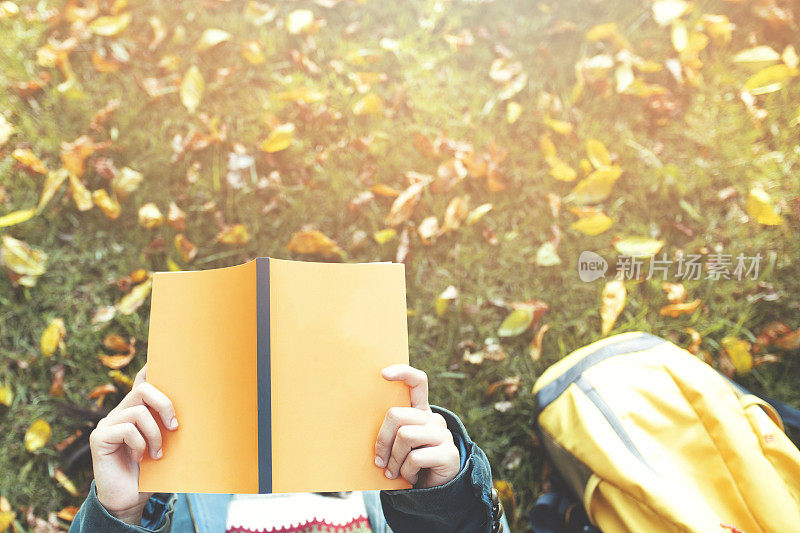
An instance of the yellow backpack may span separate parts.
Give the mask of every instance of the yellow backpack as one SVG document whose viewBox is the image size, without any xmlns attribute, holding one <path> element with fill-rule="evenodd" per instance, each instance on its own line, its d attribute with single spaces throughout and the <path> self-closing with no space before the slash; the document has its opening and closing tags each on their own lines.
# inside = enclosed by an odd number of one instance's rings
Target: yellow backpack
<svg viewBox="0 0 800 533">
<path fill-rule="evenodd" d="M 575 351 L 546 370 L 534 385 L 538 429 L 545 451 L 592 524 L 604 532 L 691 532 L 714 533 L 800 532 L 800 452 L 783 431 L 783 421 L 773 405 L 735 385 L 692 354 L 663 339 L 637 331 L 607 338 Z M 542 520 L 545 511 L 569 515 L 571 508 L 551 495 L 538 503 L 539 531 L 567 531 L 553 526 L 552 520 Z M 775 402 L 788 422 L 798 423 L 798 411 Z"/>
</svg>

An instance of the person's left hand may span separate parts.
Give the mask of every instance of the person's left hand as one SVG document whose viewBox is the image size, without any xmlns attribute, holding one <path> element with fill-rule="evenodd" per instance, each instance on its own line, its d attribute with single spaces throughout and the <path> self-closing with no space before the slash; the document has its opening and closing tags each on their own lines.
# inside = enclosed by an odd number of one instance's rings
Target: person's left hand
<svg viewBox="0 0 800 533">
<path fill-rule="evenodd" d="M 375 463 L 377 467 L 384 468 L 386 477 L 395 480 L 399 475 L 417 488 L 426 488 L 444 485 L 455 477 L 460 469 L 460 453 L 447 426 L 444 418 L 431 410 L 428 401 L 428 382 L 426 373 L 407 365 L 393 365 L 382 370 L 382 376 L 389 381 L 401 381 L 410 387 L 411 407 L 392 407 L 388 411 L 379 432 L 375 445 Z"/>
</svg>

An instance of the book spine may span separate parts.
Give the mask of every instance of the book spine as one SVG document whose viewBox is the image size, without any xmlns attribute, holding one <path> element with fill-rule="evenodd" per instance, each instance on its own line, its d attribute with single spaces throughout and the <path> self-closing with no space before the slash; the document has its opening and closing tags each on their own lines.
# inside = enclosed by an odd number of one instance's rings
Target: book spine
<svg viewBox="0 0 800 533">
<path fill-rule="evenodd" d="M 256 268 L 257 312 L 257 396 L 258 418 L 258 473 L 259 493 L 272 493 L 272 488 L 271 394 L 271 365 L 270 361 L 271 351 L 270 316 L 270 271 L 269 258 L 257 258 Z"/>
</svg>

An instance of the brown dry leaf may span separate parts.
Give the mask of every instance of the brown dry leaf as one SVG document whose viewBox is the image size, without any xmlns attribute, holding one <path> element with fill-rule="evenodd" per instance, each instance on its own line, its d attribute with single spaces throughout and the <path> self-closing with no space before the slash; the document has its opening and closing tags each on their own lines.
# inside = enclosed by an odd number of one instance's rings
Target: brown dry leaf
<svg viewBox="0 0 800 533">
<path fill-rule="evenodd" d="M 71 173 L 78 177 L 82 177 L 86 169 L 86 159 L 99 150 L 109 148 L 110 142 L 95 143 L 93 139 L 87 135 L 82 135 L 70 143 L 62 142 L 60 157 L 65 168 Z"/>
<path fill-rule="evenodd" d="M 54 397 L 60 397 L 64 395 L 63 385 L 65 372 L 65 368 L 63 364 L 59 363 L 55 368 L 54 372 L 54 376 L 49 390 L 49 394 Z"/>
<path fill-rule="evenodd" d="M 302 230 L 293 234 L 287 246 L 287 250 L 295 253 L 307 255 L 318 255 L 324 257 L 340 258 L 343 257 L 343 253 L 338 244 L 323 233 L 317 230 Z"/>
<path fill-rule="evenodd" d="M 668 301 L 673 304 L 676 304 L 684 302 L 687 296 L 685 287 L 680 283 L 663 282 L 662 285 L 662 290 L 666 292 Z"/>
<path fill-rule="evenodd" d="M 451 158 L 440 164 L 437 170 L 437 177 L 432 186 L 434 192 L 448 192 L 460 182 L 467 177 L 467 169 L 462 160 L 455 158 Z"/>
<path fill-rule="evenodd" d="M 74 202 L 79 211 L 87 211 L 92 209 L 94 205 L 92 194 L 86 187 L 77 175 L 73 173 L 69 173 L 70 190 Z"/>
<path fill-rule="evenodd" d="M 701 303 L 700 299 L 696 299 L 691 302 L 669 304 L 659 309 L 659 314 L 663 316 L 676 317 L 686 314 L 691 314 L 699 307 Z"/>
<path fill-rule="evenodd" d="M 17 148 L 12 153 L 12 157 L 18 161 L 23 167 L 33 172 L 38 173 L 43 175 L 48 173 L 48 169 L 36 155 L 28 148 Z"/>
<path fill-rule="evenodd" d="M 185 231 L 185 223 L 186 215 L 184 211 L 180 209 L 174 201 L 169 203 L 169 205 L 166 223 L 175 230 L 180 232 Z"/>
<path fill-rule="evenodd" d="M 88 393 L 87 398 L 92 399 L 106 396 L 108 394 L 112 394 L 118 391 L 117 387 L 111 383 L 105 383 L 107 384 L 100 385 L 94 388 Z"/>
<path fill-rule="evenodd" d="M 133 287 L 129 293 L 122 297 L 116 306 L 117 312 L 124 315 L 129 315 L 135 312 L 144 302 L 150 293 L 152 285 L 152 279 L 147 279 L 147 280 Z"/>
<path fill-rule="evenodd" d="M 446 209 L 443 220 L 442 226 L 439 233 L 442 235 L 448 232 L 459 228 L 462 222 L 465 220 L 469 213 L 469 200 L 468 196 L 457 196 L 450 201 Z"/>
<path fill-rule="evenodd" d="M 79 508 L 72 506 L 67 506 L 62 509 L 57 513 L 57 517 L 68 522 L 72 522 L 79 510 Z"/>
<path fill-rule="evenodd" d="M 521 376 L 515 376 L 496 381 L 491 383 L 487 389 L 486 394 L 487 396 L 491 396 L 498 390 L 502 389 L 504 394 L 509 398 L 513 397 L 517 392 L 521 383 Z"/>
<path fill-rule="evenodd" d="M 605 336 L 612 330 L 617 319 L 625 306 L 627 293 L 623 280 L 616 279 L 607 282 L 604 287 L 602 294 L 601 310 L 600 311 L 602 323 L 602 335 Z"/>
<path fill-rule="evenodd" d="M 118 370 L 125 367 L 131 362 L 135 355 L 135 351 L 131 350 L 128 354 L 121 354 L 109 355 L 101 353 L 98 357 L 103 365 L 111 369 Z"/>
<path fill-rule="evenodd" d="M 410 218 L 416 205 L 419 201 L 424 187 L 424 183 L 414 183 L 402 192 L 395 200 L 391 206 L 389 214 L 385 217 L 385 223 L 390 226 L 396 226 L 405 222 Z"/>
<path fill-rule="evenodd" d="M 42 353 L 45 357 L 50 357 L 58 349 L 64 350 L 64 340 L 66 335 L 66 331 L 64 321 L 60 318 L 56 318 L 52 320 L 44 331 L 41 337 L 40 345 Z"/>
<path fill-rule="evenodd" d="M 197 246 L 193 243 L 181 233 L 175 235 L 174 242 L 176 248 L 185 262 L 190 264 L 195 258 L 198 251 Z"/>
<path fill-rule="evenodd" d="M 92 199 L 95 205 L 97 205 L 104 214 L 104 215 L 113 220 L 117 219 L 121 212 L 121 206 L 116 200 L 111 198 L 105 189 L 98 189 L 92 192 Z"/>
<path fill-rule="evenodd" d="M 236 246 L 243 246 L 249 242 L 249 234 L 245 226 L 241 222 L 233 225 L 224 227 L 216 237 L 216 241 L 225 244 Z"/>
<path fill-rule="evenodd" d="M 26 448 L 29 452 L 33 452 L 43 447 L 49 442 L 51 435 L 51 428 L 48 422 L 42 419 L 37 419 L 31 424 L 26 432 L 24 439 L 24 443 Z"/>
<path fill-rule="evenodd" d="M 131 344 L 122 337 L 120 335 L 111 333 L 106 336 L 103 341 L 103 344 L 107 349 L 118 352 L 129 352 L 131 349 Z"/>
<path fill-rule="evenodd" d="M 539 329 L 536 334 L 533 340 L 529 346 L 529 354 L 530 358 L 534 361 L 538 361 L 540 359 L 542 351 L 542 344 L 544 335 L 551 327 L 547 324 L 543 324 Z"/>
<path fill-rule="evenodd" d="M 395 198 L 399 196 L 401 192 L 394 188 L 382 183 L 377 183 L 370 188 L 370 190 L 374 195 L 389 198 Z"/>
</svg>

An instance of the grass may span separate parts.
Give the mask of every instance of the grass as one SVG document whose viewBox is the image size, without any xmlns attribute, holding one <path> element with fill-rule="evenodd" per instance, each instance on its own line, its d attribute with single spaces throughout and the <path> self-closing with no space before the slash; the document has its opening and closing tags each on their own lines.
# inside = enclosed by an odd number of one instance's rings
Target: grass
<svg viewBox="0 0 800 533">
<path fill-rule="evenodd" d="M 694 22 L 704 13 L 725 13 L 736 25 L 730 45 L 711 45 L 702 52 L 702 87 L 678 87 L 665 72 L 651 78 L 672 88 L 678 110 L 660 125 L 644 99 L 610 93 L 606 98 L 588 88 L 576 105 L 569 107 L 576 61 L 603 51 L 606 45 L 585 42 L 583 32 L 596 24 L 614 20 L 639 55 L 661 63 L 672 54 L 668 29 L 657 27 L 644 3 L 629 1 L 487 2 L 417 0 L 400 4 L 344 2 L 328 10 L 308 1 L 278 4 L 276 20 L 258 27 L 237 3 L 194 4 L 154 1 L 135 5 L 132 25 L 118 38 L 89 37 L 69 56 L 83 97 L 74 100 L 54 89 L 64 78 L 56 69 L 36 66 L 36 51 L 51 34 L 61 41 L 68 33 L 68 25 L 30 22 L 22 15 L 0 21 L 0 111 L 18 130 L 0 153 L 0 184 L 8 195 L 0 215 L 37 203 L 42 179 L 16 167 L 10 152 L 27 144 L 51 168 L 59 167 L 59 145 L 87 132 L 93 113 L 114 97 L 123 105 L 94 138 L 114 140 L 108 157 L 145 175 L 142 186 L 122 203 L 121 218 L 111 222 L 97 208 L 81 214 L 63 187 L 39 217 L 1 231 L 48 252 L 47 272 L 33 289 L 14 287 L 7 276 L 0 277 L 0 382 L 9 382 L 16 396 L 10 407 L 0 406 L 0 491 L 18 511 L 31 504 L 38 517 L 81 502 L 51 480 L 53 469 L 65 463 L 53 446 L 83 424 L 64 417 L 57 408 L 63 401 L 90 408 L 87 392 L 110 379 L 97 357 L 107 332 L 136 337 L 138 354 L 126 371 L 130 376 L 145 362 L 148 307 L 98 327 L 90 322 L 95 310 L 122 297 L 113 281 L 139 268 L 166 270 L 169 259 L 188 269 L 235 265 L 257 256 L 297 258 L 285 249 L 290 236 L 305 225 L 314 225 L 346 248 L 355 230 L 380 231 L 392 200 L 378 199 L 359 213 L 347 211 L 347 201 L 367 187 L 358 177 L 365 167 L 374 166 L 375 181 L 403 189 L 407 170 L 435 174 L 440 161 L 425 158 L 413 146 L 417 133 L 465 141 L 484 153 L 492 142 L 510 151 L 504 169 L 508 190 L 491 194 L 480 180 L 467 179 L 449 194 L 426 191 L 412 220 L 442 214 L 453 195 L 469 193 L 471 207 L 490 201 L 495 208 L 478 223 L 448 234 L 429 247 L 413 238 L 407 268 L 411 362 L 430 373 L 432 401 L 457 412 L 491 461 L 495 478 L 512 482 L 516 492 L 513 531 L 524 531 L 530 509 L 542 486 L 542 454 L 533 437 L 533 381 L 551 362 L 600 337 L 600 282 L 582 283 L 574 265 L 582 249 L 613 258 L 612 236 L 647 235 L 666 240 L 666 252 L 708 250 L 767 257 L 759 281 L 686 281 L 689 297 L 703 300 L 702 310 L 674 319 L 657 314 L 666 301 L 657 281 L 628 282 L 628 302 L 612 333 L 643 329 L 687 345 L 686 326 L 698 330 L 715 359 L 726 334 L 753 340 L 764 325 L 779 319 L 798 329 L 800 243 L 797 217 L 786 213 L 783 226 L 771 228 L 746 219 L 743 201 L 752 185 L 761 184 L 786 211 L 800 189 L 798 127 L 790 127 L 800 100 L 800 84 L 792 79 L 783 90 L 758 98 L 768 115 L 760 126 L 749 117 L 737 94 L 749 74 L 731 63 L 732 54 L 751 45 L 747 35 L 780 51 L 792 39 L 751 16 L 746 5 L 701 1 L 685 19 Z M 625 171 L 602 208 L 615 222 L 609 231 L 593 238 L 568 229 L 574 217 L 564 212 L 553 221 L 546 194 L 566 195 L 574 184 L 553 181 L 538 147 L 538 135 L 548 132 L 537 104 L 545 91 L 562 99 L 564 110 L 553 116 L 575 124 L 574 136 L 551 135 L 562 158 L 576 167 L 588 138 L 600 138 Z M 550 304 L 542 360 L 532 362 L 526 352 L 533 333 L 502 341 L 508 359 L 474 366 L 462 361 L 459 343 L 493 338 L 506 313 L 491 302 L 532 299 Z M 153 76 L 169 87 L 194 63 L 208 84 L 199 111 L 228 126 L 227 140 L 170 164 L 172 138 L 202 124 L 182 106 L 175 92 L 153 101 L 139 85 Z M 740 378 L 745 387 L 799 405 L 800 364 L 795 351 Z M 146 230 L 137 224 L 138 207 L 153 200 L 164 212 L 172 199 L 188 213 L 186 234 L 200 249 L 194 264 L 185 264 L 171 246 L 173 229 Z M 527 86 L 513 98 L 525 111 L 510 125 L 502 101 L 488 108 L 500 89 L 488 76 L 498 46 L 506 47 L 529 75 Z M 281 186 L 263 189 L 248 180 L 240 190 L 225 184 L 227 154 L 235 141 L 256 157 L 257 176 L 279 173 Z M 386 73 L 387 80 L 372 87 L 390 109 L 381 116 L 355 116 L 351 109 L 360 96 L 347 74 L 360 70 Z M 268 133 L 265 114 L 298 125 L 295 143 L 269 159 L 256 149 Z M 132 59 L 120 72 L 98 73 L 92 68 L 87 51 L 115 43 L 123 45 Z M 305 6 L 327 22 L 313 38 L 289 35 L 281 25 L 288 11 Z M 38 345 L 42 330 L 56 316 L 66 320 L 66 353 L 43 358 Z M 228 223 L 244 223 L 252 238 L 244 247 L 217 244 L 216 209 Z M 502 395 L 486 396 L 489 383 L 518 374 L 523 382 L 508 412 L 494 409 Z M 52 443 L 34 453 L 24 450 L 23 435 L 37 417 L 52 423 Z M 533 262 L 539 246 L 550 239 L 553 223 L 561 227 L 560 267 L 540 267 Z M 326 101 L 304 107 L 275 99 L 273 95 L 302 85 L 324 90 Z M 362 250 L 348 250 L 348 261 L 393 260 L 398 239 L 382 245 L 370 240 Z M 232 41 L 200 54 L 192 49 L 203 30 L 212 26 L 231 32 Z M 48 69 L 54 81 L 34 97 L 21 98 L 9 85 L 35 77 Z M 261 42 L 267 62 L 255 67 L 240 58 L 238 44 L 247 39 Z M 150 16 L 158 16 L 171 32 L 156 52 L 148 52 Z M 433 311 L 436 296 L 452 283 L 461 295 L 441 317 Z M 53 399 L 48 392 L 56 363 L 66 366 L 65 398 Z M 458 51 L 442 38 L 470 28 L 476 42 Z M 379 51 L 376 63 L 354 66 L 346 54 L 359 49 Z M 289 50 L 299 50 L 321 68 L 315 76 L 293 63 Z M 167 239 L 166 253 L 145 256 L 143 249 L 158 234 Z M 64 8 L 57 2 L 21 2 L 23 13 Z M 166 53 L 180 56 L 180 67 L 172 74 L 155 66 Z M 78 467 L 69 473 L 83 494 L 91 471 Z M 187 186 L 186 173 L 193 161 L 202 165 L 197 183 Z M 107 186 L 91 169 L 83 177 L 91 190 Z M 573 21 L 578 31 L 548 33 L 558 21 Z M 724 187 L 734 187 L 740 196 L 724 203 L 716 196 Z M 380 49 L 383 37 L 399 43 L 396 54 Z M 281 196 L 278 209 L 262 214 L 273 193 Z M 219 68 L 233 68 L 229 78 L 215 80 Z M 499 241 L 490 246 L 482 234 L 490 229 Z M 355 140 L 371 138 L 364 149 Z"/>
</svg>

